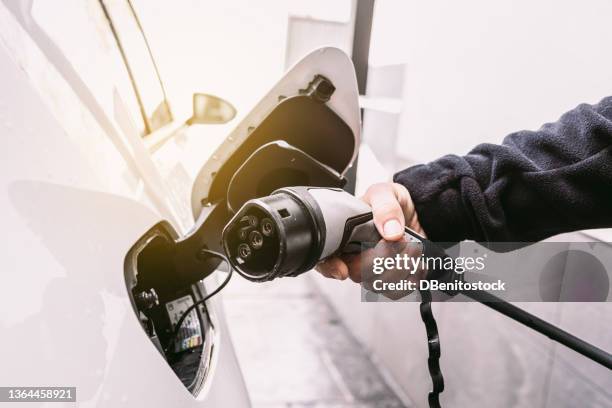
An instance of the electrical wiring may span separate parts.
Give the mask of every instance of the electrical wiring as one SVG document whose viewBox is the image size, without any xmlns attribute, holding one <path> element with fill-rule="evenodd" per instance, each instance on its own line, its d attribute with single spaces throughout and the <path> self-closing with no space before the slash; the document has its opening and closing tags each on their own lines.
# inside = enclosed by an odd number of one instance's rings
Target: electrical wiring
<svg viewBox="0 0 612 408">
<path fill-rule="evenodd" d="M 177 336 L 183 323 L 190 312 L 210 299 L 221 291 L 229 282 L 233 274 L 234 269 L 226 256 L 222 253 L 202 248 L 201 253 L 207 253 L 215 257 L 220 259 L 228 265 L 229 271 L 227 276 L 224 280 L 214 291 L 207 295 L 202 299 L 195 302 L 184 311 L 175 326 L 165 351 L 168 352 L 174 344 Z"/>
</svg>

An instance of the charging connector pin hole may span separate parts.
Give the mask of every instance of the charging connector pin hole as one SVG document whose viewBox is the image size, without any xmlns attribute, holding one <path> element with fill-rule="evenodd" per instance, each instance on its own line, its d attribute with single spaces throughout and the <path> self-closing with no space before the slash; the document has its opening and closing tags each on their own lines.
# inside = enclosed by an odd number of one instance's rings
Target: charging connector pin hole
<svg viewBox="0 0 612 408">
<path fill-rule="evenodd" d="M 255 250 L 262 248 L 263 244 L 263 237 L 262 235 L 259 231 L 255 230 L 249 234 L 249 242 L 251 247 Z"/>
<path fill-rule="evenodd" d="M 257 217 L 253 215 L 247 215 L 243 217 L 242 217 L 240 221 L 243 225 L 251 227 L 257 227 L 259 221 Z"/>
<path fill-rule="evenodd" d="M 245 226 L 247 227 L 243 227 L 238 230 L 238 236 L 241 241 L 246 241 L 249 235 L 249 233 L 253 228 L 250 226 Z"/>
<path fill-rule="evenodd" d="M 275 231 L 274 230 L 275 228 L 273 223 L 271 219 L 267 218 L 264 218 L 261 223 L 261 230 L 263 234 L 264 235 L 268 237 L 273 236 Z"/>
<path fill-rule="evenodd" d="M 246 260 L 250 257 L 252 253 L 251 249 L 249 245 L 245 243 L 243 243 L 238 246 L 238 254 L 241 258 Z"/>
</svg>

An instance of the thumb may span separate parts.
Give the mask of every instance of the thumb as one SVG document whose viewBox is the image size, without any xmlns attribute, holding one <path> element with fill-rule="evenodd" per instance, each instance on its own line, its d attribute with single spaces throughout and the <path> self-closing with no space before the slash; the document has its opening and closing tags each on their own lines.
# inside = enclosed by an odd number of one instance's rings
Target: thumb
<svg viewBox="0 0 612 408">
<path fill-rule="evenodd" d="M 385 240 L 392 241 L 396 241 L 403 237 L 405 222 L 404 214 L 395 191 L 390 183 L 377 184 L 369 188 L 363 199 L 372 207 L 374 222 L 378 231 Z"/>
</svg>

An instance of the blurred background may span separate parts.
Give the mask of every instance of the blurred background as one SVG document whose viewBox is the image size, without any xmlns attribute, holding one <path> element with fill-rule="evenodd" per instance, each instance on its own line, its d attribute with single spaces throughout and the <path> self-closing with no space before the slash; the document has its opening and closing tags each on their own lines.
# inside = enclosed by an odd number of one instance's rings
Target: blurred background
<svg viewBox="0 0 612 408">
<path fill-rule="evenodd" d="M 371 182 L 390 177 L 397 170 L 450 153 L 464 154 L 480 142 L 498 143 L 511 131 L 536 128 L 582 102 L 593 103 L 612 93 L 612 32 L 609 28 L 612 3 L 603 0 L 573 1 L 449 1 L 425 2 L 393 0 L 294 0 L 286 1 L 132 0 L 148 39 L 175 116 L 190 117 L 193 92 L 216 94 L 235 105 L 240 119 L 290 66 L 314 48 L 332 45 L 352 55 L 356 38 L 366 32 L 367 84 L 360 101 L 363 108 L 363 150 L 357 179 L 359 192 Z M 254 407 L 425 407 L 430 381 L 426 365 L 426 339 L 416 303 L 360 304 L 358 286 L 348 282 L 329 281 L 315 273 L 258 286 L 236 278 L 224 293 L 228 322 Z M 446 406 L 612 407 L 612 376 L 609 371 L 476 304 L 434 305 L 443 347 L 442 365 L 447 386 L 441 400 Z M 573 304 L 525 304 L 526 309 L 605 349 L 612 349 L 610 304 Z M 57 14 L 53 2 L 32 1 L 32 18 L 45 34 L 66 47 L 62 50 L 83 74 L 100 75 L 90 60 L 77 66 L 84 39 L 61 29 L 66 18 L 79 21 L 79 13 L 92 12 L 76 0 Z M 557 239 L 576 240 L 612 240 L 610 231 L 601 230 L 572 234 Z M 92 27 L 81 27 L 83 36 Z M 121 27 L 124 33 L 137 27 Z"/>
<path fill-rule="evenodd" d="M 358 181 L 362 189 L 375 174 L 389 177 L 394 171 L 450 153 L 464 154 L 480 142 L 498 143 L 511 131 L 537 128 L 583 102 L 594 103 L 612 92 L 612 32 L 609 28 L 612 3 L 605 1 L 448 1 L 430 2 L 379 0 L 361 5 L 367 11 L 373 2 L 366 91 L 363 97 L 363 140 L 379 164 L 363 158 Z M 430 382 L 427 371 L 425 335 L 416 304 L 357 304 L 358 287 L 348 282 L 332 282 L 313 275 L 260 287 L 236 279 L 224 295 L 234 341 L 255 407 L 307 406 L 336 407 L 425 406 Z M 306 0 L 251 2 L 246 0 L 165 2 L 134 0 L 169 93 L 184 104 L 173 108 L 190 113 L 190 95 L 195 89 L 222 96 L 244 113 L 269 89 L 288 67 L 314 48 L 331 45 L 352 54 L 357 16 L 357 0 Z M 449 406 L 518 406 L 541 407 L 612 406 L 612 376 L 607 370 L 475 304 L 434 305 L 440 328 L 443 347 L 442 363 L 447 385 L 441 401 Z M 612 348 L 610 304 L 525 304 L 525 308 L 605 348 Z M 590 235 L 572 234 L 564 240 L 612 239 L 608 231 L 593 231 Z"/>
</svg>

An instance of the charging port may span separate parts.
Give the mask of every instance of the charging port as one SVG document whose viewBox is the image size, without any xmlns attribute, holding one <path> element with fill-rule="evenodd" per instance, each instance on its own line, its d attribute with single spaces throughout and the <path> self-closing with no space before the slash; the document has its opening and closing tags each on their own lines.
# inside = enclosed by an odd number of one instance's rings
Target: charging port
<svg viewBox="0 0 612 408">
<path fill-rule="evenodd" d="M 167 223 L 160 223 L 148 232 L 131 248 L 126 257 L 125 270 L 126 284 L 131 298 L 134 311 L 144 330 L 152 342 L 184 385 L 192 394 L 197 395 L 202 386 L 210 365 L 213 347 L 214 329 L 210 312 L 205 305 L 198 306 L 188 314 L 174 339 L 173 334 L 176 324 L 187 309 L 206 295 L 206 290 L 202 281 L 187 285 L 176 284 L 176 280 L 171 278 L 176 274 L 177 253 L 175 241 L 176 234 Z"/>
</svg>

